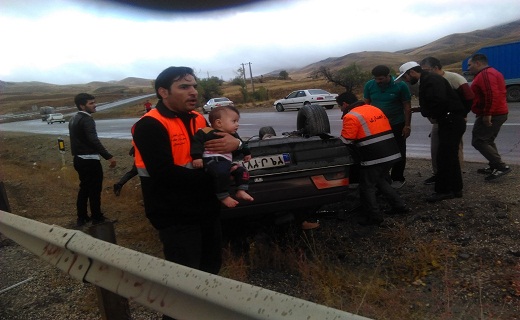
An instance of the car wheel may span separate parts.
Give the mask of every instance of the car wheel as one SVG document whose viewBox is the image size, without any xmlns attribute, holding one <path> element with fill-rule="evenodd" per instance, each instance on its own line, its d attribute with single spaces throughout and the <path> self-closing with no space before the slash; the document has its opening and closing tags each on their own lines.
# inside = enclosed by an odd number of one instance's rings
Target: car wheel
<svg viewBox="0 0 520 320">
<path fill-rule="evenodd" d="M 334 106 L 332 105 L 328 105 L 324 107 L 329 110 L 332 109 L 333 109 Z"/>
<path fill-rule="evenodd" d="M 264 126 L 266 127 L 261 127 L 259 130 L 259 137 L 261 140 L 267 135 L 272 136 L 276 136 L 275 129 L 270 126 Z"/>
<path fill-rule="evenodd" d="M 276 110 L 279 112 L 283 112 L 285 110 L 282 104 L 280 103 L 279 102 L 276 106 Z"/>
<path fill-rule="evenodd" d="M 324 109 L 320 106 L 311 104 L 312 105 L 305 106 L 298 111 L 297 122 L 297 130 L 301 132 L 304 135 L 309 136 L 313 136 L 318 135 L 322 133 L 330 133 L 330 123 L 327 114 Z"/>
<path fill-rule="evenodd" d="M 311 103 L 307 101 L 305 103 L 304 101 L 304 106 L 312 105 L 311 104 Z"/>
<path fill-rule="evenodd" d="M 514 85 L 516 86 L 511 86 L 507 88 L 507 92 L 506 94 L 508 103 L 509 102 L 519 102 L 520 100 L 520 86 L 518 86 Z"/>
</svg>

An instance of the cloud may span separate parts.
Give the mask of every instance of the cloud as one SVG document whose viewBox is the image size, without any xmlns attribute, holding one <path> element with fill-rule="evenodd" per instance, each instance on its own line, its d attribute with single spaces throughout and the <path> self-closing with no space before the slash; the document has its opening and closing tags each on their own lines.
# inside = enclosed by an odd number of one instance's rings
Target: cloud
<svg viewBox="0 0 520 320">
<path fill-rule="evenodd" d="M 336 57 L 359 51 L 395 51 L 423 45 L 446 35 L 486 28 L 520 18 L 520 4 L 517 0 L 485 1 L 481 0 L 435 1 L 402 0 L 397 3 L 385 0 L 367 1 L 353 3 L 342 0 L 309 0 L 261 1 L 257 4 L 200 13 L 174 12 L 139 10 L 111 1 L 67 1 L 63 0 L 30 1 L 3 0 L 0 20 L 3 42 L 9 45 L 0 52 L 0 79 L 6 81 L 41 81 L 59 84 L 119 80 L 129 76 L 155 78 L 158 73 L 170 65 L 187 65 L 199 71 L 199 76 L 218 76 L 226 80 L 235 76 L 234 72 L 244 63 L 251 62 L 254 76 L 275 70 L 299 67 L 331 57 Z"/>
</svg>

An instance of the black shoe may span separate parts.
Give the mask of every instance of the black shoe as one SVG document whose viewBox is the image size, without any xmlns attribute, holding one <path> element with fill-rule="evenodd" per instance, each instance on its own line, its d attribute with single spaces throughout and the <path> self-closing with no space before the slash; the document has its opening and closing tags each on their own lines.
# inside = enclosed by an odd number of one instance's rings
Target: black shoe
<svg viewBox="0 0 520 320">
<path fill-rule="evenodd" d="M 363 217 L 357 221 L 359 225 L 366 226 L 375 225 L 379 225 L 385 220 L 381 217 L 377 216 L 365 216 Z"/>
<path fill-rule="evenodd" d="M 481 168 L 477 170 L 477 173 L 481 174 L 485 174 L 487 175 L 492 174 L 494 169 L 493 169 L 489 166 L 485 168 Z"/>
<path fill-rule="evenodd" d="M 505 166 L 503 167 L 498 169 L 494 169 L 492 173 L 485 177 L 485 180 L 488 181 L 496 179 L 511 172 L 512 170 L 509 166 Z"/>
<path fill-rule="evenodd" d="M 85 225 L 87 223 L 91 221 L 90 217 L 86 216 L 86 217 L 79 218 L 78 217 L 77 222 L 76 226 L 78 227 L 81 227 Z"/>
<path fill-rule="evenodd" d="M 425 200 L 428 202 L 434 202 L 450 199 L 456 198 L 455 197 L 454 193 L 450 192 L 446 193 L 434 193 Z"/>
<path fill-rule="evenodd" d="M 120 196 L 121 191 L 122 187 L 122 185 L 118 184 L 114 184 L 113 187 L 113 191 L 116 196 Z"/>
<path fill-rule="evenodd" d="M 96 225 L 102 223 L 106 221 L 111 221 L 106 218 L 107 217 L 102 216 L 99 218 L 93 218 L 92 221 L 92 225 Z"/>
<path fill-rule="evenodd" d="M 390 215 L 401 215 L 406 214 L 410 212 L 409 208 L 405 207 L 396 207 L 389 210 L 384 211 L 385 214 Z"/>
<path fill-rule="evenodd" d="M 435 184 L 436 180 L 436 176 L 434 174 L 433 176 L 429 178 L 424 181 L 424 185 L 431 185 Z"/>
<path fill-rule="evenodd" d="M 462 198 L 463 196 L 463 195 L 462 191 L 456 191 L 458 192 L 453 192 L 453 197 L 456 198 Z"/>
</svg>

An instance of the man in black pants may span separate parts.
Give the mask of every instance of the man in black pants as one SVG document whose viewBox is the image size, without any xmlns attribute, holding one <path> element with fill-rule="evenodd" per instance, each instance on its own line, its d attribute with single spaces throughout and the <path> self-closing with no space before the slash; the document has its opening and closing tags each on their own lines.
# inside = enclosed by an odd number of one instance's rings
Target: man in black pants
<svg viewBox="0 0 520 320">
<path fill-rule="evenodd" d="M 438 74 L 423 71 L 419 64 L 413 61 L 403 64 L 399 69 L 401 73 L 396 80 L 402 77 L 406 81 L 413 85 L 420 81 L 419 90 L 419 102 L 421 114 L 425 117 L 429 117 L 436 120 L 438 124 L 439 145 L 438 149 L 437 162 L 438 171 L 435 183 L 435 193 L 426 199 L 429 202 L 434 202 L 442 200 L 462 197 L 462 190 L 463 186 L 461 169 L 458 154 L 459 144 L 466 129 L 465 117 L 467 116 L 467 111 L 459 97 L 448 81 Z"/>
<path fill-rule="evenodd" d="M 97 135 L 95 122 L 92 117 L 91 114 L 96 112 L 96 108 L 95 97 L 86 93 L 79 93 L 74 100 L 79 111 L 70 119 L 69 126 L 69 131 L 72 155 L 75 169 L 78 173 L 80 182 L 76 205 L 77 209 L 77 226 L 80 227 L 84 225 L 92 219 L 94 224 L 100 223 L 106 220 L 101 210 L 101 196 L 103 177 L 103 171 L 100 161 L 100 157 L 110 161 L 110 168 L 116 167 L 116 161 L 112 155 L 107 151 L 100 141 Z M 87 208 L 88 202 L 90 205 L 91 216 L 88 215 Z"/>
</svg>

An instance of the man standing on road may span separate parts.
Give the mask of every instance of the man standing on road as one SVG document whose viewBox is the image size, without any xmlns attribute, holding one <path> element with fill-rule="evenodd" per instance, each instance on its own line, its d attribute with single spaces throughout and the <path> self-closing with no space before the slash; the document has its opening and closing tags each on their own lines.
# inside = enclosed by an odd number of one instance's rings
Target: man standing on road
<svg viewBox="0 0 520 320">
<path fill-rule="evenodd" d="M 110 168 L 116 167 L 116 161 L 112 155 L 107 151 L 98 138 L 94 119 L 92 118 L 91 114 L 96 112 L 96 108 L 95 97 L 86 93 L 79 93 L 74 100 L 79 111 L 69 120 L 69 131 L 71 147 L 71 151 L 73 156 L 74 169 L 78 172 L 80 182 L 76 205 L 77 209 L 77 226 L 80 227 L 84 225 L 92 219 L 93 224 L 97 224 L 107 220 L 101 211 L 101 196 L 103 177 L 103 173 L 102 166 L 100 162 L 100 156 L 109 161 L 110 161 Z M 87 204 L 90 203 L 91 217 L 87 214 Z"/>
<path fill-rule="evenodd" d="M 462 75 L 452 72 L 442 70 L 442 66 L 439 60 L 433 57 L 427 57 L 420 62 L 420 65 L 423 71 L 435 73 L 444 77 L 449 82 L 451 86 L 457 93 L 463 103 L 465 108 L 469 112 L 471 108 L 474 96 L 474 95 L 466 79 Z M 431 144 L 431 152 L 433 176 L 425 180 L 424 184 L 428 185 L 436 183 L 435 182 L 437 171 L 437 155 L 439 142 L 438 129 L 438 124 L 435 119 L 428 118 L 432 124 L 432 129 L 430 134 Z M 460 164 L 462 170 L 463 162 L 463 142 L 461 138 L 459 146 L 459 153 L 458 155 Z M 420 107 L 416 109 L 420 110 Z"/>
<path fill-rule="evenodd" d="M 387 66 L 379 65 L 372 69 L 372 74 L 374 78 L 366 83 L 364 87 L 364 97 L 365 103 L 375 106 L 382 110 L 390 122 L 393 132 L 401 154 L 401 159 L 394 164 L 391 169 L 390 177 L 392 181 L 392 187 L 397 188 L 401 188 L 405 183 L 404 171 L 406 166 L 406 140 L 409 136 L 411 131 L 411 93 L 406 83 L 400 82 L 395 82 L 393 78 L 390 74 L 390 70 Z"/>
<path fill-rule="evenodd" d="M 463 185 L 460 163 L 458 157 L 458 152 L 460 141 L 466 129 L 466 121 L 467 111 L 457 94 L 452 88 L 449 82 L 441 76 L 437 74 L 423 71 L 419 64 L 413 61 L 403 64 L 399 69 L 401 73 L 397 79 L 401 78 L 413 85 L 420 81 L 419 88 L 419 102 L 421 114 L 425 117 L 434 119 L 438 124 L 439 145 L 437 159 L 437 177 L 435 181 L 435 193 L 426 199 L 429 203 L 454 198 L 461 198 Z"/>
<path fill-rule="evenodd" d="M 155 108 L 148 112 L 135 124 L 133 135 L 135 150 L 135 164 L 140 177 L 146 215 L 151 223 L 158 231 L 164 254 L 166 260 L 218 275 L 221 265 L 221 246 L 222 237 L 220 221 L 220 211 L 221 205 L 215 194 L 211 177 L 202 169 L 193 169 L 191 165 L 190 146 L 192 137 L 197 130 L 208 126 L 204 116 L 194 110 L 198 102 L 197 82 L 193 69 L 186 67 L 169 67 L 160 73 L 155 82 L 156 94 L 159 100 Z M 205 148 L 215 153 L 230 153 L 241 147 L 241 141 L 226 133 L 215 133 L 223 137 L 206 142 Z M 162 319 L 172 319 L 164 315 Z"/>
<path fill-rule="evenodd" d="M 509 173 L 512 169 L 503 162 L 495 144 L 495 140 L 499 133 L 501 127 L 508 117 L 508 107 L 506 99 L 506 89 L 504 77 L 499 71 L 489 66 L 487 58 L 484 54 L 475 54 L 469 59 L 468 64 L 469 72 L 475 76 L 471 84 L 471 88 L 475 95 L 471 111 L 476 114 L 476 118 L 472 133 L 472 145 L 476 149 L 488 160 L 490 166 L 477 170 L 478 173 L 486 174 L 485 180 L 493 180 Z"/>
</svg>

